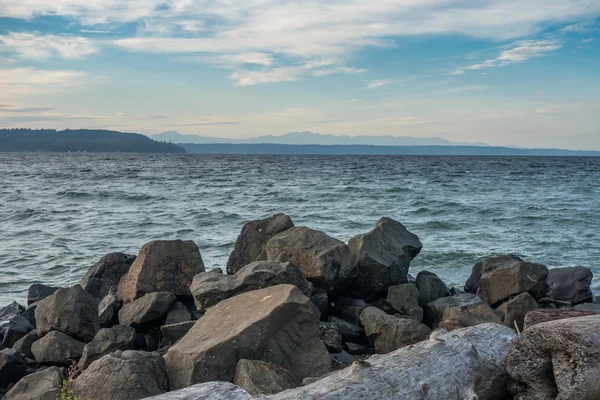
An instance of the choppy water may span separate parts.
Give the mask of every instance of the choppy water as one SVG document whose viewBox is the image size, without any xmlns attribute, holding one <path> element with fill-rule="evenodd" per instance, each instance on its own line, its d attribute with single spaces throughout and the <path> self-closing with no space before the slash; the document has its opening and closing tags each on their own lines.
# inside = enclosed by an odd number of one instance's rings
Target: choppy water
<svg viewBox="0 0 600 400">
<path fill-rule="evenodd" d="M 449 284 L 462 285 L 476 261 L 487 255 L 511 252 L 552 267 L 575 265 L 590 266 L 600 276 L 600 158 L 432 157 L 336 156 L 241 156 L 82 154 L 0 154 L 0 306 L 14 299 L 24 301 L 28 285 L 38 282 L 56 285 L 74 284 L 96 260 L 108 252 L 121 251 L 136 253 L 142 244 L 153 239 L 191 238 L 198 244 L 207 267 L 223 267 L 244 222 L 281 212 L 291 215 L 296 225 L 307 225 L 344 240 L 371 229 L 381 216 L 389 216 L 400 221 L 421 238 L 425 248 L 411 265 L 411 272 L 426 269 L 439 273 Z M 600 278 L 594 281 L 594 289 L 600 289 Z"/>
</svg>

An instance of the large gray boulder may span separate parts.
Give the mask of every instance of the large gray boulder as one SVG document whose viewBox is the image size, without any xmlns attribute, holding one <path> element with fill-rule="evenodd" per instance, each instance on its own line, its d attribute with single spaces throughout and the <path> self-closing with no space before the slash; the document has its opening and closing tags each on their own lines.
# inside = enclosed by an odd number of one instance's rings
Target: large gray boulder
<svg viewBox="0 0 600 400">
<path fill-rule="evenodd" d="M 295 226 L 290 217 L 284 214 L 280 213 L 264 219 L 251 221 L 244 225 L 240 234 L 238 237 L 233 250 L 228 259 L 226 270 L 228 274 L 234 274 L 243 267 L 253 262 L 267 260 L 267 255 L 265 249 L 266 244 L 270 238 L 281 232 L 282 232 Z"/>
<path fill-rule="evenodd" d="M 233 275 L 227 275 L 215 270 L 198 274 L 194 278 L 190 289 L 198 310 L 205 310 L 225 299 L 248 291 L 260 289 L 281 284 L 290 284 L 296 286 L 305 294 L 309 294 L 309 285 L 302 270 L 291 262 L 282 263 L 267 261 L 258 261 L 247 265 L 240 269 Z"/>
<path fill-rule="evenodd" d="M 285 369 L 276 365 L 262 361 L 241 359 L 237 364 L 233 383 L 245 390 L 252 396 L 257 396 L 261 394 L 273 394 L 300 386 L 301 382 L 292 373 Z"/>
<path fill-rule="evenodd" d="M 31 353 L 31 348 L 34 342 L 38 340 L 39 338 L 36 330 L 32 330 L 16 342 L 14 344 L 11 348 L 20 350 L 25 356 L 31 359 L 35 358 L 34 357 L 32 351 Z"/>
<path fill-rule="evenodd" d="M 128 350 L 126 351 L 117 351 L 104 356 L 94 362 L 78 377 L 73 381 L 73 391 L 83 398 L 94 398 L 99 393 L 106 398 L 113 400 L 137 400 L 167 392 L 169 387 L 165 369 L 164 359 L 157 353 Z"/>
<path fill-rule="evenodd" d="M 422 245 L 417 235 L 410 232 L 399 222 L 385 216 L 377 222 L 376 227 L 367 233 L 351 238 L 348 244 L 352 255 L 352 262 L 358 270 L 357 276 L 353 280 L 351 289 L 353 296 L 360 298 L 370 298 L 385 297 L 389 286 L 407 283 L 407 277 L 410 261 L 420 253 Z"/>
<path fill-rule="evenodd" d="M 194 276 L 206 270 L 197 245 L 193 241 L 171 240 L 158 240 L 147 243 L 143 246 L 128 272 L 121 280 L 118 287 L 118 295 L 124 303 L 132 302 L 148 293 L 157 292 L 169 292 L 177 296 L 191 296 L 189 288 Z"/>
<path fill-rule="evenodd" d="M 364 310 L 361 315 L 361 322 L 365 329 L 365 331 L 376 352 L 380 354 L 386 354 L 403 347 L 415 344 L 424 340 L 428 337 L 431 331 L 427 326 L 411 318 L 400 318 L 392 316 L 377 308 L 373 307 L 369 307 Z"/>
<path fill-rule="evenodd" d="M 278 262 L 291 262 L 300 267 L 309 281 L 319 288 L 325 289 L 329 294 L 336 295 L 342 294 L 349 286 L 358 269 L 352 265 L 350 249 L 346 244 L 323 233 L 306 227 L 293 227 L 271 238 L 266 245 L 267 260 Z"/>
<path fill-rule="evenodd" d="M 367 303 L 361 299 L 350 298 L 344 297 L 339 297 L 335 302 L 331 310 L 331 315 L 337 317 L 356 325 L 360 324 L 360 316 L 363 310 L 371 305 Z"/>
<path fill-rule="evenodd" d="M 103 257 L 95 264 L 91 267 L 81 280 L 81 287 L 98 299 L 102 299 L 108 294 L 117 290 L 120 281 L 125 274 L 127 274 L 132 264 L 136 257 L 132 255 L 128 255 L 118 252 L 108 254 Z"/>
<path fill-rule="evenodd" d="M 31 351 L 36 361 L 41 364 L 69 366 L 75 361 L 79 360 L 82 355 L 85 344 L 76 340 L 69 336 L 61 332 L 56 331 L 52 331 L 32 344 Z"/>
<path fill-rule="evenodd" d="M 468 293 L 476 294 L 480 286 L 480 281 L 483 271 L 490 271 L 504 265 L 510 265 L 516 262 L 524 261 L 522 259 L 514 255 L 500 255 L 502 256 L 489 257 L 480 262 L 476 263 L 472 268 L 472 272 L 465 285 L 464 290 Z"/>
<path fill-rule="evenodd" d="M 427 271 L 422 271 L 417 274 L 415 282 L 418 290 L 418 302 L 421 307 L 425 307 L 427 304 L 440 298 L 450 296 L 449 290 L 444 282 L 434 273 Z"/>
<path fill-rule="evenodd" d="M 362 344 L 367 342 L 367 338 L 364 329 L 357 325 L 344 320 L 340 318 L 332 316 L 328 318 L 328 322 L 338 327 L 342 336 L 343 341 L 355 343 Z"/>
<path fill-rule="evenodd" d="M 57 367 L 50 367 L 38 372 L 26 376 L 17 382 L 15 386 L 3 397 L 3 400 L 57 400 L 61 385 L 64 377 L 61 368 Z"/>
<path fill-rule="evenodd" d="M 154 326 L 160 326 L 165 322 L 168 311 L 170 307 L 176 299 L 174 295 L 168 292 L 157 292 L 153 293 L 149 293 L 131 303 L 125 304 L 119 312 L 119 324 L 124 325 L 131 326 L 139 332 L 143 332 Z"/>
<path fill-rule="evenodd" d="M 592 292 L 590 288 L 593 276 L 592 271 L 588 268 L 578 266 L 578 267 L 555 268 L 548 271 L 547 283 L 549 288 L 547 297 L 558 300 L 567 301 L 574 305 L 585 302 L 592 302 L 593 298 Z"/>
<path fill-rule="evenodd" d="M 196 321 L 188 321 L 174 324 L 164 325 L 160 327 L 160 331 L 163 338 L 167 340 L 171 343 L 174 343 L 180 339 L 187 334 L 191 328 L 195 325 Z"/>
<path fill-rule="evenodd" d="M 423 308 L 419 306 L 419 293 L 415 283 L 407 283 L 388 287 L 387 303 L 395 310 L 402 314 L 410 316 L 419 321 L 423 321 Z"/>
<path fill-rule="evenodd" d="M 174 302 L 171 306 L 167 314 L 167 318 L 166 319 L 165 324 L 169 325 L 170 324 L 176 324 L 190 321 L 192 318 L 192 316 L 188 309 L 180 302 Z"/>
<path fill-rule="evenodd" d="M 505 325 L 512 328 L 517 327 L 521 332 L 524 328 L 524 321 L 527 314 L 531 311 L 538 309 L 539 305 L 529 293 L 525 292 L 516 296 L 512 297 L 497 307 L 497 311 L 503 314 L 502 320 Z"/>
<path fill-rule="evenodd" d="M 495 267 L 494 269 L 485 269 L 480 280 L 480 293 L 485 302 L 491 305 L 494 305 L 511 297 L 521 293 L 528 292 L 536 299 L 543 298 L 547 290 L 547 283 L 548 269 L 544 265 L 514 260 Z"/>
<path fill-rule="evenodd" d="M 34 329 L 33 325 L 24 317 L 21 315 L 16 315 L 7 322 L 4 327 L 4 337 L 1 343 L 0 347 L 13 347 L 14 344 L 28 333 Z"/>
<path fill-rule="evenodd" d="M 36 303 L 51 295 L 59 289 L 59 287 L 48 286 L 43 284 L 32 284 L 28 289 L 27 301 L 27 305 L 30 306 L 31 304 Z"/>
<path fill-rule="evenodd" d="M 18 382 L 26 373 L 26 362 L 25 357 L 21 351 L 16 349 L 2 349 L 0 352 L 0 390 L 8 386 L 9 384 Z"/>
<path fill-rule="evenodd" d="M 318 325 L 319 315 L 318 310 L 297 287 L 290 285 L 278 285 L 268 288 L 247 292 L 225 300 L 208 310 L 182 339 L 170 348 L 165 356 L 169 378 L 172 388 L 176 389 L 199 383 L 217 380 L 229 381 L 233 379 L 237 363 L 240 359 L 252 359 L 266 361 L 287 369 L 300 379 L 316 373 L 324 374 L 330 369 L 331 361 L 325 346 L 320 342 Z"/>
<path fill-rule="evenodd" d="M 428 303 L 424 308 L 425 314 L 424 323 L 433 329 L 438 328 L 443 318 L 444 313 L 447 308 L 475 304 L 483 303 L 483 301 L 480 297 L 470 293 L 463 293 L 452 296 L 443 297 Z"/>
<path fill-rule="evenodd" d="M 493 309 L 487 304 L 482 302 L 482 303 L 473 304 L 462 306 L 458 306 L 447 308 L 444 312 L 440 327 L 448 331 L 491 322 L 496 323 L 502 323 L 502 313 Z"/>
<path fill-rule="evenodd" d="M 0 308 L 0 344 L 4 336 L 4 332 L 7 326 L 12 319 L 17 316 L 23 315 L 26 310 L 24 306 L 21 305 L 14 301 L 6 306 Z"/>
<path fill-rule="evenodd" d="M 247 392 L 241 388 L 229 382 L 208 382 L 187 387 L 183 389 L 173 391 L 165 394 L 149 397 L 146 400 L 250 400 L 252 396 Z"/>
<path fill-rule="evenodd" d="M 98 300 L 84 290 L 78 285 L 68 288 L 60 288 L 54 294 L 39 301 L 35 311 L 36 327 L 37 333 L 41 337 L 52 331 L 59 331 L 76 339 L 83 342 L 90 342 L 100 329 L 100 323 L 98 313 Z"/>
<path fill-rule="evenodd" d="M 506 360 L 506 367 L 511 379 L 511 392 L 520 400 L 570 399 L 600 399 L 600 336 L 600 315 L 582 317 L 557 320 L 538 324 L 525 329 L 511 348 Z"/>
<path fill-rule="evenodd" d="M 99 319 L 101 327 L 110 327 L 118 323 L 118 313 L 122 306 L 122 302 L 115 293 L 109 293 L 101 300 L 98 306 L 98 311 Z"/>
<path fill-rule="evenodd" d="M 127 350 L 133 350 L 136 337 L 136 331 L 132 327 L 121 325 L 116 325 L 110 328 L 105 328 L 101 329 L 91 342 L 85 345 L 79 364 L 80 369 L 85 369 L 93 362 L 108 354 L 118 350 L 124 351 Z"/>
</svg>

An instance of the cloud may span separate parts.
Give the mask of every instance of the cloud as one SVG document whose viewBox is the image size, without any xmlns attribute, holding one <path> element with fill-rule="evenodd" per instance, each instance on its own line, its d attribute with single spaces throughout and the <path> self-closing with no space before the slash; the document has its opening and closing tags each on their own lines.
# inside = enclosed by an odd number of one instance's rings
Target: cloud
<svg viewBox="0 0 600 400">
<path fill-rule="evenodd" d="M 367 89 L 372 89 L 380 87 L 393 83 L 397 82 L 396 81 L 390 80 L 365 80 L 366 83 L 367 81 Z"/>
<path fill-rule="evenodd" d="M 452 88 L 445 91 L 445 93 L 460 93 L 467 92 L 480 91 L 494 88 L 494 86 L 484 85 L 466 85 L 468 86 L 464 86 Z"/>
<path fill-rule="evenodd" d="M 300 68 L 286 67 L 282 67 L 263 71 L 242 71 L 231 74 L 231 78 L 235 80 L 239 86 L 249 86 L 266 83 L 285 82 L 297 81 L 301 73 Z"/>
<path fill-rule="evenodd" d="M 0 104 L 0 112 L 11 113 L 27 113 L 42 112 L 46 112 L 55 110 L 55 107 L 38 106 L 40 107 L 28 106 L 30 107 L 24 106 L 16 106 L 12 105 Z"/>
<path fill-rule="evenodd" d="M 184 123 L 180 123 L 174 124 L 171 126 L 180 127 L 184 127 L 205 126 L 211 126 L 230 125 L 234 125 L 241 124 L 241 121 L 199 121 L 201 122 Z"/>
<path fill-rule="evenodd" d="M 595 25 L 594 21 L 582 21 L 584 22 L 579 22 L 574 24 L 568 25 L 561 29 L 560 32 L 565 33 L 572 33 L 583 34 L 588 33 L 594 30 L 594 25 Z"/>
<path fill-rule="evenodd" d="M 152 114 L 150 115 L 146 115 L 140 116 L 140 119 L 151 120 L 157 120 L 164 119 L 168 119 L 168 117 L 163 115 L 160 115 Z"/>
<path fill-rule="evenodd" d="M 590 43 L 594 41 L 594 38 L 593 37 L 589 37 L 591 38 L 584 39 L 579 42 L 581 43 Z"/>
<path fill-rule="evenodd" d="M 12 32 L 7 35 L 0 35 L 0 51 L 6 51 L 13 52 L 22 58 L 37 60 L 41 60 L 56 56 L 65 59 L 78 59 L 95 53 L 100 50 L 95 43 L 86 38 L 82 37 L 47 35 L 40 35 L 32 33 L 18 33 Z"/>
<path fill-rule="evenodd" d="M 81 84 L 85 75 L 84 72 L 64 70 L 42 70 L 28 67 L 22 68 L 0 69 L 0 98 L 26 94 L 32 94 L 61 91 Z"/>
</svg>

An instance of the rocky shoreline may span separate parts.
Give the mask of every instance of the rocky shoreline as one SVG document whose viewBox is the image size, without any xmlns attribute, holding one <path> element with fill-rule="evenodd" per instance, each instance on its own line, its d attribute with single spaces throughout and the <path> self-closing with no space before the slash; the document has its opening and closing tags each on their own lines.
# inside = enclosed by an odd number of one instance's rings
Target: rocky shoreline
<svg viewBox="0 0 600 400">
<path fill-rule="evenodd" d="M 509 255 L 488 258 L 474 265 L 464 288 L 448 287 L 437 275 L 423 270 L 413 277 L 409 273 L 410 263 L 423 249 L 419 238 L 391 218 L 382 218 L 371 231 L 352 238 L 347 244 L 319 231 L 294 225 L 289 215 L 278 214 L 245 224 L 225 268 L 205 271 L 201 254 L 194 241 L 154 241 L 144 245 L 137 256 L 112 252 L 93 265 L 77 286 L 58 288 L 38 284 L 30 286 L 26 307 L 15 302 L 0 309 L 0 397 L 5 400 L 50 399 L 241 399 L 525 399 L 599 399 L 600 391 L 600 308 L 590 289 L 593 274 L 587 267 L 550 268 Z"/>
</svg>

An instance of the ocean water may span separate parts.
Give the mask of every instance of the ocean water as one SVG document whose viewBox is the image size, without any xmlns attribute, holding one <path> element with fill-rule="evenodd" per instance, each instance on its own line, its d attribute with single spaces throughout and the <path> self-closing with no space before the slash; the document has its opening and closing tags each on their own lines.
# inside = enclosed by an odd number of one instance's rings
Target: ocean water
<svg viewBox="0 0 600 400">
<path fill-rule="evenodd" d="M 448 284 L 463 286 L 474 263 L 486 256 L 510 253 L 553 267 L 579 265 L 590 267 L 595 271 L 594 289 L 600 289 L 600 158 L 336 156 L 245 156 L 0 153 L 0 306 L 14 300 L 25 302 L 27 288 L 32 284 L 68 285 L 78 282 L 88 268 L 106 253 L 118 251 L 136 253 L 143 243 L 156 239 L 192 239 L 198 244 L 207 268 L 223 267 L 244 222 L 280 212 L 289 213 L 296 225 L 310 226 L 345 241 L 372 228 L 380 217 L 388 216 L 398 220 L 419 236 L 424 245 L 423 251 L 411 264 L 411 273 L 426 269 L 439 274 Z"/>
</svg>

